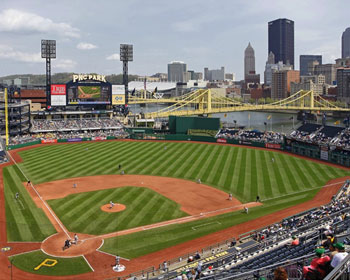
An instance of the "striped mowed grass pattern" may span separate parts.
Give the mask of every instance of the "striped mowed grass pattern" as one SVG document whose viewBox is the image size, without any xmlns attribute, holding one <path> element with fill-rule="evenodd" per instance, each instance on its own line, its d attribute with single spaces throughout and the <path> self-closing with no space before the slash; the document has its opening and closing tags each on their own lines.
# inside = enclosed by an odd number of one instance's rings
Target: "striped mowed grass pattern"
<svg viewBox="0 0 350 280">
<path fill-rule="evenodd" d="M 150 189 L 139 187 L 122 187 L 118 188 L 76 194 L 72 194 L 60 199 L 49 200 L 48 203 L 70 232 L 75 232 L 93 234 L 98 235 L 160 222 L 187 216 L 186 213 L 180 210 L 180 205 Z M 116 202 L 126 205 L 126 209 L 120 212 L 112 213 L 103 212 L 99 207 L 111 201 Z"/>
<path fill-rule="evenodd" d="M 141 174 L 183 178 L 183 179 L 194 180 L 200 178 L 202 182 L 234 195 L 243 202 L 254 201 L 257 194 L 263 199 L 268 199 L 313 188 L 322 187 L 328 180 L 347 175 L 346 171 L 341 169 L 280 153 L 263 150 L 258 150 L 239 147 L 193 143 L 159 142 L 103 142 L 48 146 L 20 152 L 24 162 L 19 165 L 35 184 L 65 178 L 106 174 L 116 174 L 120 172 L 117 167 L 120 163 L 126 174 Z"/>
<path fill-rule="evenodd" d="M 7 237 L 8 241 L 42 241 L 48 236 L 54 234 L 56 231 L 41 208 L 37 208 L 27 191 L 22 185 L 22 181 L 26 181 L 23 179 L 15 166 L 9 166 L 3 169 L 5 204 L 5 209 L 7 225 Z M 15 198 L 16 193 L 19 193 L 19 199 Z"/>
</svg>

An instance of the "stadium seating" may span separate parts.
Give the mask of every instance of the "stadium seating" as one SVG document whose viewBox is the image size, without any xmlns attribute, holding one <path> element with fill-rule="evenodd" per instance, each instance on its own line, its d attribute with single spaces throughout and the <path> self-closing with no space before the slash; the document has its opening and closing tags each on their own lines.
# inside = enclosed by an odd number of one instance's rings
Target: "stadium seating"
<svg viewBox="0 0 350 280">
<path fill-rule="evenodd" d="M 284 136 L 283 134 L 276 132 L 261 132 L 257 130 L 246 130 L 238 129 L 224 128 L 220 130 L 219 131 L 215 137 L 216 138 L 234 139 L 243 141 L 247 140 L 266 143 L 277 143 L 279 144 L 283 142 Z"/>
<path fill-rule="evenodd" d="M 32 123 L 31 134 L 19 135 L 10 138 L 10 144 L 21 144 L 34 141 L 40 139 L 61 139 L 82 138 L 105 137 L 112 136 L 118 138 L 126 138 L 129 134 L 125 130 L 122 124 L 117 119 L 84 119 L 80 120 L 74 119 L 68 119 L 66 120 L 34 120 Z"/>
<path fill-rule="evenodd" d="M 0 140 L 0 164 L 4 163 L 8 161 L 8 159 L 6 155 L 5 151 L 3 147 L 4 147 L 1 138 Z"/>
</svg>

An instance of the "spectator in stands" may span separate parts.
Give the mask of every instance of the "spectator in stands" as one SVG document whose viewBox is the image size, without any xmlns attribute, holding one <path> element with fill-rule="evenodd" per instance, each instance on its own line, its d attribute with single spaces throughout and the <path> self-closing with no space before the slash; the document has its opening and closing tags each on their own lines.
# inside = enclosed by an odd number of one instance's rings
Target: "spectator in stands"
<svg viewBox="0 0 350 280">
<path fill-rule="evenodd" d="M 286 271 L 283 267 L 279 267 L 275 269 L 274 274 L 274 280 L 286 280 L 288 279 L 288 275 Z"/>
<path fill-rule="evenodd" d="M 328 266 L 330 262 L 330 257 L 326 255 L 324 255 L 325 249 L 323 248 L 317 248 L 315 251 L 316 257 L 312 261 L 310 265 L 311 266 L 304 266 L 303 271 L 303 272 L 305 279 L 316 279 L 311 277 L 316 276 L 319 278 L 323 279 L 326 275 L 328 271 L 327 265 Z"/>
<path fill-rule="evenodd" d="M 197 251 L 194 257 L 195 260 L 199 260 L 201 257 L 198 251 Z"/>
<path fill-rule="evenodd" d="M 322 243 L 323 247 L 327 249 L 334 244 L 337 243 L 337 240 L 333 233 L 329 233 L 331 234 L 327 235 L 327 240 Z"/>
<path fill-rule="evenodd" d="M 328 227 L 327 225 L 323 233 L 326 239 L 327 237 L 328 236 L 332 236 L 333 234 L 333 230 L 332 226 L 328 225 Z"/>
<path fill-rule="evenodd" d="M 300 245 L 298 244 L 300 243 L 298 238 L 294 235 L 292 236 L 292 240 L 290 244 L 289 245 L 293 247 L 296 246 Z"/>
<path fill-rule="evenodd" d="M 233 238 L 231 242 L 230 247 L 232 247 L 236 246 L 237 242 L 235 238 Z"/>
<path fill-rule="evenodd" d="M 343 243 L 335 243 L 334 246 L 337 252 L 334 256 L 330 264 L 332 268 L 334 268 L 338 266 L 348 254 L 349 253 L 345 252 L 345 248 Z"/>
<path fill-rule="evenodd" d="M 167 261 L 164 261 L 162 267 L 163 265 L 163 271 L 166 272 L 167 272 L 168 266 Z"/>
<path fill-rule="evenodd" d="M 335 242 L 334 244 L 330 244 L 328 248 L 329 248 L 329 252 L 328 255 L 329 255 L 332 260 L 334 256 L 334 255 L 338 253 L 338 252 L 335 247 L 334 248 Z"/>
</svg>

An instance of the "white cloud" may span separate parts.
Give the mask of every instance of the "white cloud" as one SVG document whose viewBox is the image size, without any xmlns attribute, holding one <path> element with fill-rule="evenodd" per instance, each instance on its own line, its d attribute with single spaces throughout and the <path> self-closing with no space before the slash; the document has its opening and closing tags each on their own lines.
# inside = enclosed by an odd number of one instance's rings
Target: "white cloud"
<svg viewBox="0 0 350 280">
<path fill-rule="evenodd" d="M 40 33 L 49 33 L 58 34 L 62 36 L 77 38 L 80 37 L 79 29 L 73 27 L 67 23 L 54 23 L 51 19 L 40 16 L 35 14 L 22 11 L 14 9 L 8 9 L 1 12 L 0 15 L 0 31 L 9 32 L 16 32 L 20 33 L 22 32 L 29 33 L 27 32 Z"/>
<path fill-rule="evenodd" d="M 120 55 L 116 53 L 113 54 L 105 58 L 108 60 L 118 60 L 119 62 L 120 58 Z"/>
<path fill-rule="evenodd" d="M 199 25 L 194 22 L 190 21 L 186 21 L 178 22 L 174 23 L 172 26 L 175 31 L 182 32 L 193 32 L 198 30 L 199 26 Z"/>
<path fill-rule="evenodd" d="M 326 42 L 322 44 L 321 44 L 317 47 L 313 49 L 310 50 L 309 53 L 314 54 L 322 54 L 323 58 L 322 61 L 324 64 L 329 63 L 335 63 L 335 59 L 339 58 L 341 56 L 340 51 L 339 45 L 333 42 Z"/>
<path fill-rule="evenodd" d="M 98 47 L 95 45 L 90 43 L 83 42 L 79 43 L 76 47 L 78 48 L 76 49 L 84 50 L 88 50 L 95 49 Z"/>
<path fill-rule="evenodd" d="M 70 70 L 74 69 L 77 64 L 77 62 L 70 59 L 58 59 L 52 64 L 55 69 L 57 68 L 63 70 Z"/>
<path fill-rule="evenodd" d="M 181 21 L 176 22 L 172 24 L 172 27 L 174 31 L 181 32 L 194 32 L 198 31 L 203 30 L 205 29 L 207 24 L 215 24 L 216 21 L 220 21 L 222 19 L 221 18 L 215 15 L 208 16 L 204 15 L 199 15 L 201 16 L 194 16 L 188 19 Z"/>
<path fill-rule="evenodd" d="M 5 45 L 0 45 L 0 58 L 9 59 L 22 62 L 30 62 L 34 63 L 43 62 L 45 61 L 41 58 L 41 56 L 40 52 L 36 53 L 29 53 L 16 50 L 15 51 L 12 47 Z"/>
</svg>

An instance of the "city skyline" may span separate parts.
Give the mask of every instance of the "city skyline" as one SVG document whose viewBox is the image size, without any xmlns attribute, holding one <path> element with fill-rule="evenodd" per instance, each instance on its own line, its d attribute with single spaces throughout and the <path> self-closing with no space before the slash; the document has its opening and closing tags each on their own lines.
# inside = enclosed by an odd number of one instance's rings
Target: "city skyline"
<svg viewBox="0 0 350 280">
<path fill-rule="evenodd" d="M 0 34 L 2 38 L 0 45 L 0 76 L 15 74 L 45 74 L 45 62 L 40 57 L 40 39 L 57 39 L 57 59 L 52 61 L 53 73 L 63 72 L 117 74 L 122 73 L 122 65 L 119 61 L 119 43 L 134 43 L 134 61 L 129 64 L 129 74 L 150 75 L 159 72 L 166 73 L 168 63 L 175 60 L 184 61 L 191 70 L 202 73 L 204 68 L 215 69 L 225 66 L 226 71 L 236 73 L 236 80 L 244 79 L 244 51 L 249 42 L 255 47 L 256 72 L 262 77 L 268 54 L 268 22 L 281 18 L 287 18 L 295 22 L 295 69 L 299 69 L 299 55 L 322 54 L 324 63 L 334 63 L 334 59 L 341 57 L 341 35 L 349 25 L 344 7 L 345 0 L 332 3 L 325 1 L 293 1 L 293 9 L 276 1 L 223 1 L 219 3 L 210 0 L 169 3 L 158 1 L 143 2 L 138 0 L 125 2 L 119 1 L 105 1 L 101 4 L 91 1 L 79 1 L 73 2 L 64 0 L 56 3 L 39 0 L 35 3 L 22 0 L 5 0 L 1 11 Z"/>
</svg>

